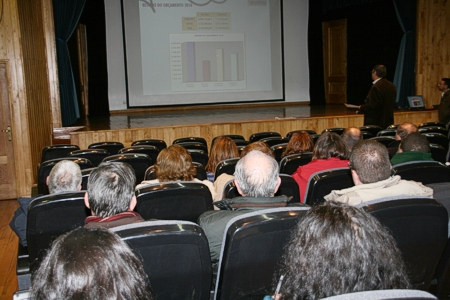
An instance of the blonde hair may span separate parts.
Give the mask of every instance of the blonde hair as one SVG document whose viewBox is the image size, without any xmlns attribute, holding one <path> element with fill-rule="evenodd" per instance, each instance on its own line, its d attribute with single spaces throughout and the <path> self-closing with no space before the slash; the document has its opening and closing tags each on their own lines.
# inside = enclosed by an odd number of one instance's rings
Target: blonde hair
<svg viewBox="0 0 450 300">
<path fill-rule="evenodd" d="M 183 147 L 175 144 L 168 147 L 164 149 L 159 153 L 155 166 L 155 171 L 157 179 L 161 182 L 181 180 L 184 181 L 192 181 L 196 173 L 195 167 L 192 163 L 192 159 L 190 155 L 187 150 Z"/>
<path fill-rule="evenodd" d="M 217 165 L 221 161 L 227 159 L 239 157 L 239 153 L 237 147 L 235 143 L 232 139 L 228 137 L 223 137 L 221 136 L 216 138 L 212 146 L 207 165 L 205 167 L 205 171 L 214 173 Z"/>
</svg>

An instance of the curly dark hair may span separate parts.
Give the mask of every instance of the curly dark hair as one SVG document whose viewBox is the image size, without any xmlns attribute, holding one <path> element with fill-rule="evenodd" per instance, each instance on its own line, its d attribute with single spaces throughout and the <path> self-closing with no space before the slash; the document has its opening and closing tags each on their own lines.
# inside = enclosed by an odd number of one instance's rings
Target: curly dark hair
<svg viewBox="0 0 450 300">
<path fill-rule="evenodd" d="M 340 203 L 328 202 L 323 205 L 312 207 L 298 225 L 292 234 L 291 239 L 286 248 L 284 256 L 277 275 L 284 274 L 285 278 L 280 291 L 283 299 L 317 299 L 341 294 L 361 291 L 387 289 L 404 289 L 410 286 L 401 255 L 393 238 L 377 219 L 361 209 Z"/>
</svg>

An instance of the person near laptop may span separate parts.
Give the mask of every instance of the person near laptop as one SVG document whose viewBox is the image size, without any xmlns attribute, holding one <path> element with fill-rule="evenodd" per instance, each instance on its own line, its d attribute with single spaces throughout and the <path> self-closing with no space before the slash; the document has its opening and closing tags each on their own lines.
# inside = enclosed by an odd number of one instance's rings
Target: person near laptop
<svg viewBox="0 0 450 300">
<path fill-rule="evenodd" d="M 450 92 L 449 88 L 450 84 L 450 78 L 442 78 L 440 82 L 437 85 L 437 86 L 439 90 L 442 94 L 440 103 L 438 111 L 439 121 L 447 125 L 450 121 Z"/>
<path fill-rule="evenodd" d="M 384 78 L 386 75 L 386 67 L 383 65 L 375 65 L 372 71 L 373 86 L 371 88 L 363 105 L 357 106 L 345 104 L 348 108 L 357 108 L 359 113 L 364 114 L 364 125 L 377 125 L 383 128 L 386 128 L 390 125 L 394 124 L 394 104 L 396 97 L 396 88 L 393 83 Z"/>
</svg>

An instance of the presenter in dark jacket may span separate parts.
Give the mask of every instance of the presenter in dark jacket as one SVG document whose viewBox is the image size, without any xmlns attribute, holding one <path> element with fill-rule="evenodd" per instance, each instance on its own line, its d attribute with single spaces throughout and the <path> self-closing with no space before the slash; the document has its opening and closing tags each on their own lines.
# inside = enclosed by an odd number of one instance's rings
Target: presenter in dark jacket
<svg viewBox="0 0 450 300">
<path fill-rule="evenodd" d="M 439 122 L 441 122 L 447 124 L 450 122 L 450 88 L 449 90 L 450 84 L 450 78 L 442 78 L 440 82 L 439 81 L 438 86 L 439 92 L 440 90 L 442 94 L 438 112 L 439 118 Z"/>
<path fill-rule="evenodd" d="M 394 104 L 396 97 L 396 88 L 391 82 L 384 78 L 386 74 L 386 67 L 383 65 L 375 65 L 372 72 L 373 85 L 370 90 L 365 101 L 365 104 L 359 107 L 359 113 L 364 114 L 364 125 L 377 125 L 383 128 L 387 128 L 390 125 L 394 124 Z"/>
</svg>

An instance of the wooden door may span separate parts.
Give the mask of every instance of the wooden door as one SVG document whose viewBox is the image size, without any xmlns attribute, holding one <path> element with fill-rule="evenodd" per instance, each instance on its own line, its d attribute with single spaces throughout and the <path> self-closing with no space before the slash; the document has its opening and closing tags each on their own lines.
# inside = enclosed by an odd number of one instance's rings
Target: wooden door
<svg viewBox="0 0 450 300">
<path fill-rule="evenodd" d="M 338 20 L 323 22 L 322 26 L 323 40 L 324 70 L 324 82 L 326 102 L 328 104 L 342 104 L 347 102 L 346 92 L 347 86 L 347 19 Z"/>
<path fill-rule="evenodd" d="M 1 118 L 0 123 L 0 200 L 17 198 L 15 176 L 13 145 L 13 139 L 11 129 L 12 124 L 11 123 L 9 106 L 8 87 L 6 61 L 0 61 L 0 114 Z"/>
</svg>

